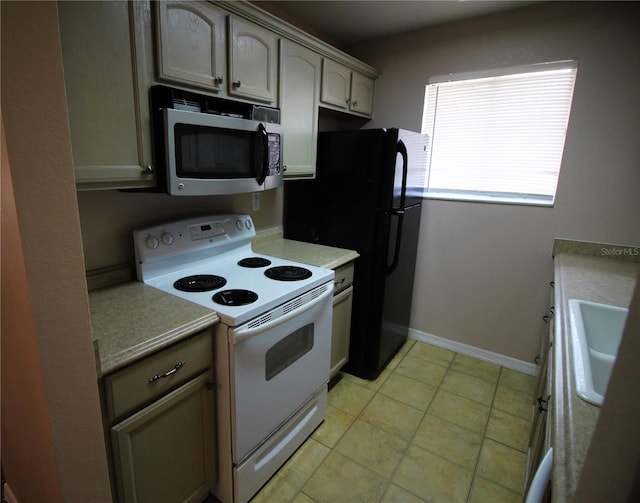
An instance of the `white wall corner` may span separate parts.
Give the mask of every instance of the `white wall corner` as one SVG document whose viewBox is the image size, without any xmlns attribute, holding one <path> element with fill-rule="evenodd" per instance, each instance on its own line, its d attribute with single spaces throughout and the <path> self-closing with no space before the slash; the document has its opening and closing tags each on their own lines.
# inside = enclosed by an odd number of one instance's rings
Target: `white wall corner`
<svg viewBox="0 0 640 503">
<path fill-rule="evenodd" d="M 435 346 L 482 360 L 516 371 L 529 375 L 535 376 L 537 372 L 537 367 L 535 364 L 520 360 L 462 343 L 439 337 L 435 335 L 413 329 L 409 329 L 409 338 L 417 340 Z"/>
</svg>

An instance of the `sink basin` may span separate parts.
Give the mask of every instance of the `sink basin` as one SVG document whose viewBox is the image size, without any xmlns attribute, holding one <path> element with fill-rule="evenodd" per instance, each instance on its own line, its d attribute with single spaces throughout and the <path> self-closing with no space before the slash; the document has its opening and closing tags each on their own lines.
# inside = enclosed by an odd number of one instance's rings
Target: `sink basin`
<svg viewBox="0 0 640 503">
<path fill-rule="evenodd" d="M 569 307 L 569 320 L 570 336 L 573 349 L 573 362 L 577 396 L 588 402 L 598 406 L 602 405 L 613 366 L 615 362 L 629 309 L 577 299 L 570 299 L 568 303 Z"/>
</svg>

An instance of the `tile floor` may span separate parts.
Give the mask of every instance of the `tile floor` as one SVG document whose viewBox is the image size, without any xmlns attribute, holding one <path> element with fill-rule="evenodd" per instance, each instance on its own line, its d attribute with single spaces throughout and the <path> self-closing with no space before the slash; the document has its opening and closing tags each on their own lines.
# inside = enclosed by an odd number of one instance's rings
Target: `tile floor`
<svg viewBox="0 0 640 503">
<path fill-rule="evenodd" d="M 327 417 L 325 421 L 253 499 L 251 503 L 334 503 L 415 502 L 442 503 L 521 502 L 530 424 L 531 401 L 536 378 L 410 339 L 376 381 L 367 381 L 342 373 L 329 392 Z"/>
</svg>

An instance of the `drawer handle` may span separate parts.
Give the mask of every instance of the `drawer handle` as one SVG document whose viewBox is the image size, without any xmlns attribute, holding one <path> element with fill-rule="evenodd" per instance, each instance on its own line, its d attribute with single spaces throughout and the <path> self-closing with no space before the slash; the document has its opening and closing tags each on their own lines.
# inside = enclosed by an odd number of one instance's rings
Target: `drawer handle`
<svg viewBox="0 0 640 503">
<path fill-rule="evenodd" d="M 346 278 L 344 277 L 339 280 L 335 281 L 334 283 L 336 286 L 341 284 L 345 282 L 346 280 Z"/>
<path fill-rule="evenodd" d="M 158 374 L 149 379 L 149 382 L 153 382 L 160 379 L 168 377 L 185 365 L 185 361 L 181 361 L 176 364 L 175 367 L 163 374 Z"/>
</svg>

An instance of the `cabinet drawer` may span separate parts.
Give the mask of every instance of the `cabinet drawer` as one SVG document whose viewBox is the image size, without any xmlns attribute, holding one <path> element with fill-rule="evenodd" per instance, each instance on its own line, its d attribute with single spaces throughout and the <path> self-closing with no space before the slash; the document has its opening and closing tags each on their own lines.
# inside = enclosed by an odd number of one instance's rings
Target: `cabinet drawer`
<svg viewBox="0 0 640 503">
<path fill-rule="evenodd" d="M 113 374 L 105 377 L 105 395 L 108 419 L 112 420 L 140 406 L 182 383 L 195 374 L 211 366 L 213 358 L 212 335 L 211 331 L 206 331 L 185 341 L 163 350 Z"/>
<path fill-rule="evenodd" d="M 353 283 L 354 269 L 353 262 L 349 262 L 349 263 L 339 267 L 335 271 L 335 284 L 334 295 L 336 295 L 348 287 Z"/>
</svg>

